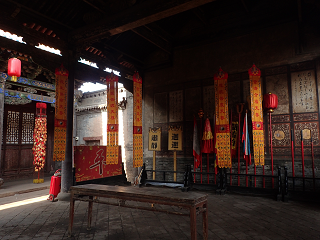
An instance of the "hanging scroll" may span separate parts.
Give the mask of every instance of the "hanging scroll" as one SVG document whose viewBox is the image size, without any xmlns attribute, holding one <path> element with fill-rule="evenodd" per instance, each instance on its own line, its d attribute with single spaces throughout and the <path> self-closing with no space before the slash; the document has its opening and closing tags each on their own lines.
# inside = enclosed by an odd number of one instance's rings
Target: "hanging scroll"
<svg viewBox="0 0 320 240">
<path fill-rule="evenodd" d="M 264 165 L 264 143 L 263 120 L 262 103 L 261 88 L 261 71 L 254 65 L 248 70 L 250 81 L 251 108 L 252 125 L 253 131 L 253 143 L 254 161 L 255 165 Z"/>
<path fill-rule="evenodd" d="M 215 97 L 215 121 L 216 125 L 215 127 L 216 135 L 216 139 L 217 155 L 216 153 L 217 161 L 217 165 L 222 168 L 230 167 L 232 166 L 231 162 L 230 143 L 230 132 L 228 110 L 228 88 L 227 84 L 228 74 L 226 73 L 220 68 L 218 72 L 214 75 Z"/>
<path fill-rule="evenodd" d="M 61 67 L 55 70 L 56 80 L 56 101 L 55 118 L 54 141 L 54 148 L 53 161 L 65 161 L 66 139 L 67 114 L 67 100 L 68 78 L 68 71 L 61 64 Z"/>
<path fill-rule="evenodd" d="M 134 102 L 133 117 L 133 167 L 141 167 L 143 164 L 143 148 L 142 127 L 142 79 L 137 72 L 133 75 L 133 84 L 134 88 L 133 91 Z"/>
<path fill-rule="evenodd" d="M 118 164 L 118 76 L 117 76 L 112 73 L 111 75 L 106 78 L 107 88 L 107 120 L 108 118 L 107 125 L 107 140 L 106 163 L 109 164 Z"/>
</svg>

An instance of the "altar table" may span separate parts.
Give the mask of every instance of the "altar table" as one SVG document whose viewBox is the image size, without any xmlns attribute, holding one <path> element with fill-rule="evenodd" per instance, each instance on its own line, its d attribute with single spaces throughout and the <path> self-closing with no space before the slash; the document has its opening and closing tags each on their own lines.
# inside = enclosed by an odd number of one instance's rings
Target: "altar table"
<svg viewBox="0 0 320 240">
<path fill-rule="evenodd" d="M 130 186 L 126 187 L 122 186 L 112 186 L 92 184 L 73 186 L 70 189 L 71 194 L 70 199 L 70 208 L 68 234 L 71 237 L 74 217 L 74 208 L 75 200 L 84 201 L 88 201 L 88 229 L 91 229 L 92 213 L 93 202 L 99 203 L 151 211 L 162 212 L 184 216 L 190 216 L 190 221 L 191 239 L 196 240 L 196 219 L 197 214 L 202 213 L 203 231 L 203 239 L 207 240 L 208 232 L 207 194 L 204 194 L 190 191 L 188 192 L 182 192 L 181 190 L 175 189 L 151 187 L 144 187 L 142 188 Z M 157 205 L 164 205 L 177 207 L 177 210 L 172 208 L 167 209 L 161 208 L 157 208 Z M 131 205 L 130 202 L 139 202 L 140 204 Z"/>
</svg>

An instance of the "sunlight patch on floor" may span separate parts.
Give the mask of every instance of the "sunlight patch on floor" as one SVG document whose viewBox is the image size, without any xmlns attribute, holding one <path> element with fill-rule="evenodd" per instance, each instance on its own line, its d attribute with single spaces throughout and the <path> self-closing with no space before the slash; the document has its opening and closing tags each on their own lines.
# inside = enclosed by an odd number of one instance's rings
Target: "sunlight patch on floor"
<svg viewBox="0 0 320 240">
<path fill-rule="evenodd" d="M 38 197 L 24 200 L 16 202 L 0 205 L 0 211 L 3 210 L 11 208 L 25 205 L 33 203 L 42 201 L 47 200 L 48 196 L 49 195 L 45 195 L 45 196 Z"/>
</svg>

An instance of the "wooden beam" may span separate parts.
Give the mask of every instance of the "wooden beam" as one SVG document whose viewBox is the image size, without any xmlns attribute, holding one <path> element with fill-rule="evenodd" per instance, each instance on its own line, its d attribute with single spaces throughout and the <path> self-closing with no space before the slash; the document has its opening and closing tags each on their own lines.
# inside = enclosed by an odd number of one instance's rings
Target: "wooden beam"
<svg viewBox="0 0 320 240">
<path fill-rule="evenodd" d="M 50 22 L 54 22 L 60 25 L 61 26 L 65 27 L 70 30 L 74 29 L 73 28 L 61 22 L 46 15 L 36 11 L 33 9 L 25 6 L 13 0 L 6 0 L 12 3 L 21 8 L 23 8 L 32 13 L 37 15 L 42 18 L 44 18 L 50 21 Z"/>
<path fill-rule="evenodd" d="M 206 16 L 205 15 L 205 14 L 200 7 L 193 9 L 193 12 L 202 23 L 203 25 L 207 26 L 209 23 Z"/>
<path fill-rule="evenodd" d="M 130 30 L 132 31 L 138 35 L 142 37 L 167 53 L 171 54 L 172 50 L 172 45 L 170 42 L 166 41 L 162 38 L 158 37 L 160 36 L 154 32 L 151 28 L 147 28 L 143 26 L 141 27 Z"/>
<path fill-rule="evenodd" d="M 250 12 L 244 0 L 241 0 L 242 4 L 248 14 Z"/>
<path fill-rule="evenodd" d="M 79 44 L 92 42 L 130 30 L 140 27 L 177 14 L 200 6 L 214 1 L 216 0 L 169 0 L 165 1 L 161 0 L 155 0 L 151 1 L 145 1 L 123 11 L 107 17 L 97 22 L 75 30 L 70 33 L 71 41 L 77 41 Z"/>
</svg>

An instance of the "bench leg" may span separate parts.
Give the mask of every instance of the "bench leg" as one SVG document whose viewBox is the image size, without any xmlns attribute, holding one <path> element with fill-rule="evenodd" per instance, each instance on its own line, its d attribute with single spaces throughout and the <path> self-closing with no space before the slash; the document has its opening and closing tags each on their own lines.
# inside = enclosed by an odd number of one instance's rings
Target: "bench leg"
<svg viewBox="0 0 320 240">
<path fill-rule="evenodd" d="M 75 201 L 73 197 L 75 196 L 72 194 L 71 193 L 70 200 L 70 205 L 69 220 L 68 235 L 70 238 L 72 234 L 72 231 L 74 217 L 74 209 Z"/>
<path fill-rule="evenodd" d="M 88 210 L 88 221 L 87 230 L 90 230 L 91 229 L 92 215 L 93 203 L 92 199 L 93 201 L 93 196 L 89 196 L 89 199 L 92 201 L 89 201 Z"/>
<path fill-rule="evenodd" d="M 194 207 L 192 208 L 190 208 L 190 224 L 191 236 L 191 240 L 196 240 L 196 233 L 197 235 L 196 226 L 196 208 Z"/>
<path fill-rule="evenodd" d="M 208 213 L 207 204 L 206 202 L 203 206 L 204 209 L 205 207 L 205 212 L 204 210 L 202 214 L 203 220 L 202 218 L 203 222 L 203 239 L 206 240 L 208 239 Z"/>
</svg>

